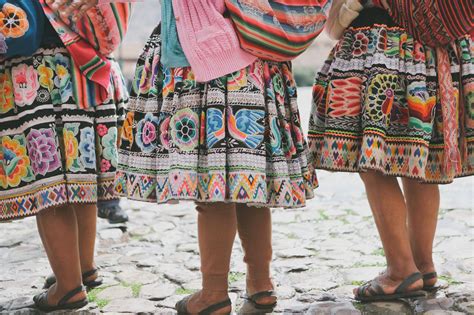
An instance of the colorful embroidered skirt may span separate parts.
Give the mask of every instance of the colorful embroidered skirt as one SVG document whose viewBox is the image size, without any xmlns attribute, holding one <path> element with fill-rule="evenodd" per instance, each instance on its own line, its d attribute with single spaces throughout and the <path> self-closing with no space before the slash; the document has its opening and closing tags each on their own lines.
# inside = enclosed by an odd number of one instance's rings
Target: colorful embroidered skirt
<svg viewBox="0 0 474 315">
<path fill-rule="evenodd" d="M 34 215 L 46 208 L 68 203 L 95 203 L 99 198 L 104 200 L 117 198 L 114 189 L 115 169 L 117 165 L 117 117 L 128 98 L 123 79 L 118 66 L 114 63 L 111 88 L 112 97 L 106 103 L 88 110 L 79 109 L 74 97 L 78 69 L 74 67 L 66 48 L 57 48 L 39 49 L 32 57 L 11 59 L 0 64 L 0 220 L 7 220 Z"/>
<path fill-rule="evenodd" d="M 191 200 L 205 202 L 234 202 L 262 206 L 294 208 L 304 206 L 307 198 L 313 197 L 313 190 L 317 185 L 316 175 L 307 162 L 308 150 L 302 130 L 296 99 L 296 87 L 292 76 L 290 64 L 284 63 L 257 62 L 245 69 L 206 83 L 197 83 L 190 68 L 165 69 L 160 63 L 160 26 L 152 34 L 137 65 L 131 100 L 126 113 L 119 153 L 119 166 L 117 188 L 121 194 L 131 199 L 161 203 L 173 200 Z"/>
<path fill-rule="evenodd" d="M 332 51 L 323 68 L 316 78 L 313 94 L 313 106 L 310 122 L 309 140 L 312 162 L 316 168 L 336 171 L 359 172 L 367 170 L 377 170 L 387 175 L 408 177 L 429 183 L 449 183 L 456 177 L 472 175 L 474 170 L 474 45 L 470 38 L 460 40 L 448 50 L 454 87 L 458 97 L 457 112 L 460 127 L 458 135 L 459 150 L 461 154 L 462 170 L 449 174 L 444 166 L 443 110 L 439 96 L 439 85 L 435 50 L 421 45 L 401 28 L 378 25 L 373 27 L 349 28 Z"/>
</svg>

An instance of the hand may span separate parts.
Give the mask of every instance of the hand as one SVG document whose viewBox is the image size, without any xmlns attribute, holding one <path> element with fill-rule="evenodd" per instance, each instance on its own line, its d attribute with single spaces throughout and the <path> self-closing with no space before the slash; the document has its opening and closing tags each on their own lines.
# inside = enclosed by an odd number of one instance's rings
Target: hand
<svg viewBox="0 0 474 315">
<path fill-rule="evenodd" d="M 68 19 L 70 16 L 75 21 L 79 19 L 90 9 L 98 4 L 98 0 L 46 0 L 47 4 L 54 10 L 59 12 L 62 18 Z"/>
</svg>

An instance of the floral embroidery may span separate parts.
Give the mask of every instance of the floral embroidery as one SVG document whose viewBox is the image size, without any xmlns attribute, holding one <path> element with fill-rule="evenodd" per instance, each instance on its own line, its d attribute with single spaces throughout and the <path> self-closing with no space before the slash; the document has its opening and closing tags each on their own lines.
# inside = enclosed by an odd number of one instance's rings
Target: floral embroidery
<svg viewBox="0 0 474 315">
<path fill-rule="evenodd" d="M 7 71 L 4 73 L 0 74 L 0 113 L 6 113 L 9 111 L 14 108 L 14 107 L 13 84 L 10 76 Z"/>
<path fill-rule="evenodd" d="M 80 152 L 80 159 L 83 165 L 87 168 L 95 168 L 96 166 L 95 138 L 95 133 L 93 127 L 86 127 L 81 129 L 80 134 L 79 150 Z"/>
<path fill-rule="evenodd" d="M 360 56 L 366 52 L 367 52 L 369 41 L 369 39 L 365 34 L 361 33 L 357 33 L 355 36 L 352 46 L 353 55 L 357 57 L 358 56 Z"/>
<path fill-rule="evenodd" d="M 40 85 L 45 88 L 50 92 L 52 91 L 54 87 L 54 83 L 53 79 L 54 75 L 54 71 L 49 67 L 44 64 L 42 64 L 38 67 L 39 79 Z"/>
<path fill-rule="evenodd" d="M 55 65 L 55 71 L 57 76 L 54 79 L 54 83 L 57 88 L 59 88 L 60 102 L 63 103 L 68 101 L 73 95 L 73 90 L 72 85 L 71 76 L 68 69 L 70 69 L 70 62 L 69 58 L 65 56 L 60 54 L 56 54 L 54 59 Z"/>
<path fill-rule="evenodd" d="M 58 153 L 58 148 L 55 139 L 55 134 L 53 130 L 48 128 L 49 129 L 39 129 L 41 130 L 32 129 L 27 136 L 27 146 L 33 170 L 36 174 L 45 175 L 49 172 L 51 172 L 59 168 L 61 164 Z"/>
<path fill-rule="evenodd" d="M 118 161 L 117 140 L 117 135 L 118 135 L 116 127 L 111 127 L 110 129 L 109 127 L 107 134 L 103 137 L 101 142 L 103 149 L 103 155 L 105 159 L 109 160 L 112 165 L 112 166 L 117 167 Z"/>
<path fill-rule="evenodd" d="M 80 166 L 77 161 L 79 155 L 78 146 L 78 142 L 76 136 L 78 133 L 78 125 L 74 124 L 69 124 L 64 127 L 63 132 L 63 140 L 65 148 L 66 166 L 67 171 L 76 171 L 80 169 Z"/>
<path fill-rule="evenodd" d="M 228 76 L 228 90 L 231 91 L 236 91 L 241 89 L 241 87 L 247 85 L 247 68 L 240 70 L 233 73 Z"/>
<path fill-rule="evenodd" d="M 174 141 L 182 150 L 187 151 L 192 150 L 197 147 L 198 143 L 198 129 L 199 117 L 195 112 L 190 109 L 183 109 L 176 112 L 171 119 L 170 123 L 171 129 L 171 135 Z"/>
<path fill-rule="evenodd" d="M 29 24 L 26 12 L 19 7 L 9 3 L 4 4 L 0 13 L 0 32 L 7 38 L 18 38 L 23 36 L 27 32 L 29 28 Z"/>
<path fill-rule="evenodd" d="M 139 122 L 137 126 L 136 142 L 139 147 L 145 152 L 149 153 L 153 151 L 156 146 L 155 141 L 157 138 L 157 126 L 159 123 L 158 118 L 151 113 L 147 113 L 145 117 L 141 120 Z"/>
<path fill-rule="evenodd" d="M 23 106 L 32 104 L 36 98 L 39 85 L 38 76 L 36 70 L 31 66 L 27 66 L 25 63 L 20 65 L 12 68 L 13 85 L 14 87 L 15 102 L 17 106 Z"/>
<path fill-rule="evenodd" d="M 130 142 L 131 144 L 133 141 L 133 126 L 134 116 L 134 112 L 128 112 L 126 115 L 125 120 L 123 124 L 121 136 L 121 138 Z"/>
<path fill-rule="evenodd" d="M 2 137 L 0 151 L 0 186 L 5 189 L 9 187 L 17 187 L 21 181 L 30 182 L 35 179 L 34 175 L 31 169 L 29 156 L 27 156 L 26 145 L 25 146 L 26 141 L 24 136 L 17 135 L 12 138 L 8 136 Z"/>
<path fill-rule="evenodd" d="M 108 172 L 111 167 L 111 163 L 106 159 L 102 159 L 101 164 L 101 171 L 104 172 Z"/>
<path fill-rule="evenodd" d="M 103 124 L 98 124 L 96 128 L 97 130 L 98 135 L 101 137 L 102 137 L 107 134 L 108 130 L 107 126 L 106 126 Z"/>
<path fill-rule="evenodd" d="M 168 117 L 161 123 L 160 128 L 160 140 L 164 148 L 169 149 L 170 134 L 169 131 L 170 122 L 171 118 L 169 117 Z"/>
</svg>

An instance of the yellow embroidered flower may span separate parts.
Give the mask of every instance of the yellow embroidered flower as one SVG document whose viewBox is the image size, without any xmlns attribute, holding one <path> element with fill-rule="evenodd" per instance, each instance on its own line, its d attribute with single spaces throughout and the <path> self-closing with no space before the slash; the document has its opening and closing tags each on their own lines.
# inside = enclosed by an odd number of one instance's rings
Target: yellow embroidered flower
<svg viewBox="0 0 474 315">
<path fill-rule="evenodd" d="M 0 32 L 7 38 L 18 38 L 23 36 L 27 32 L 29 28 L 29 24 L 26 12 L 19 7 L 9 3 L 4 4 L 0 13 Z"/>
<path fill-rule="evenodd" d="M 21 144 L 19 140 L 10 138 L 9 136 L 4 136 L 1 141 L 2 150 L 0 152 L 0 185 L 2 188 L 15 187 L 19 185 L 22 179 L 28 175 L 28 169 L 30 166 L 30 160 L 26 153 L 26 147 Z"/>
<path fill-rule="evenodd" d="M 72 130 L 63 129 L 63 139 L 65 147 L 66 169 L 69 171 L 74 162 L 78 157 L 78 143 L 77 139 L 74 134 Z"/>
<path fill-rule="evenodd" d="M 54 73 L 52 69 L 43 64 L 38 67 L 39 79 L 39 81 L 41 86 L 48 89 L 50 92 L 54 87 L 54 83 L 53 79 Z"/>
<path fill-rule="evenodd" d="M 0 74 L 0 113 L 5 113 L 9 111 L 14 107 L 14 103 L 13 86 L 12 81 L 10 76 L 7 72 L 5 73 Z"/>
<path fill-rule="evenodd" d="M 56 65 L 56 71 L 57 75 L 61 78 L 64 78 L 66 75 L 70 74 L 69 73 L 68 69 L 64 66 L 60 64 Z"/>
</svg>

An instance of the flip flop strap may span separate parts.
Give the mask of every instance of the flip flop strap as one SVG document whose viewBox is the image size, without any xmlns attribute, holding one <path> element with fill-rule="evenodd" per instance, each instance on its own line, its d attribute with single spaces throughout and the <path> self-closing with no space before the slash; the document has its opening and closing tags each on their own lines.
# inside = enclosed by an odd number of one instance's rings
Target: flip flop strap
<svg viewBox="0 0 474 315">
<path fill-rule="evenodd" d="M 80 286 L 70 291 L 64 295 L 58 303 L 57 305 L 60 306 L 64 305 L 73 297 L 77 294 L 83 291 L 84 291 L 84 286 Z"/>
<path fill-rule="evenodd" d="M 97 267 L 96 269 L 95 267 L 94 269 L 87 271 L 82 274 L 82 277 L 83 279 L 88 278 L 97 273 L 98 271 Z"/>
<path fill-rule="evenodd" d="M 424 281 L 433 279 L 438 277 L 436 272 L 429 272 L 431 273 L 427 273 L 423 275 L 423 279 Z"/>
<path fill-rule="evenodd" d="M 227 299 L 227 300 L 214 304 L 203 310 L 198 313 L 198 315 L 209 315 L 216 311 L 228 306 L 229 306 L 232 304 L 230 299 Z"/>
<path fill-rule="evenodd" d="M 423 277 L 421 273 L 419 272 L 415 272 L 408 277 L 399 285 L 395 291 L 395 293 L 403 293 L 407 292 L 408 287 L 417 281 L 422 279 Z"/>
</svg>

